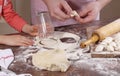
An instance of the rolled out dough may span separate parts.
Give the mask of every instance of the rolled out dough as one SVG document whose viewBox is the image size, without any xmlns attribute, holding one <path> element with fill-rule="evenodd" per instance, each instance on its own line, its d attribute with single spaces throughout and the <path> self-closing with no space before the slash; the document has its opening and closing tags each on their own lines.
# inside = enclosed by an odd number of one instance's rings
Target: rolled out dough
<svg viewBox="0 0 120 76">
<path fill-rule="evenodd" d="M 79 41 L 80 41 L 80 37 L 74 34 L 71 33 L 68 33 L 68 32 L 58 32 L 58 31 L 55 31 L 54 35 L 47 38 L 46 39 L 39 39 L 39 37 L 38 36 L 36 37 L 34 42 L 35 44 L 34 44 L 35 46 L 40 46 L 40 47 L 47 47 L 47 48 L 62 49 L 67 51 L 70 51 L 76 48 L 79 47 Z M 65 43 L 60 40 L 61 38 L 66 38 L 66 37 L 69 37 L 75 39 L 76 42 L 75 43 Z M 42 44 L 39 43 L 41 42 Z M 42 45 L 43 44 L 43 45 Z"/>
<path fill-rule="evenodd" d="M 46 51 L 38 51 L 37 53 L 33 54 L 32 59 L 32 61 L 33 65 L 41 69 L 43 69 L 51 71 L 59 71 L 64 72 L 68 69 L 70 65 L 70 61 L 68 61 L 64 50 L 48 50 Z"/>
</svg>

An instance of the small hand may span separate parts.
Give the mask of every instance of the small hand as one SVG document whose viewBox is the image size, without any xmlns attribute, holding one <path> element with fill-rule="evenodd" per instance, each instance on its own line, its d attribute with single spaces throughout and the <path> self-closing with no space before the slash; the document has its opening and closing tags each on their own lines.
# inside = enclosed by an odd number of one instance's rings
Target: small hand
<svg viewBox="0 0 120 76">
<path fill-rule="evenodd" d="M 5 39 L 1 41 L 2 43 L 0 44 L 3 44 L 13 46 L 28 46 L 33 44 L 33 41 L 23 36 L 19 35 L 5 35 L 0 37 L 1 39 Z"/>
<path fill-rule="evenodd" d="M 28 34 L 32 36 L 34 36 L 38 35 L 38 27 L 39 29 L 38 25 L 30 25 L 26 24 L 23 28 L 22 30 L 23 32 Z"/>
<path fill-rule="evenodd" d="M 30 35 L 34 36 L 38 35 L 38 28 L 40 28 L 36 25 L 32 25 L 29 33 Z"/>
</svg>

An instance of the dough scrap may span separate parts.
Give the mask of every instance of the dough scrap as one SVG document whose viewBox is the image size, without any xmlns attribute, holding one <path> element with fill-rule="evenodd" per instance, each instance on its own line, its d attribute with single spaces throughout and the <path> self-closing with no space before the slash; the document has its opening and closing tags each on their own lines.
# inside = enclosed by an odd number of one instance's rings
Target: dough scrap
<svg viewBox="0 0 120 76">
<path fill-rule="evenodd" d="M 108 37 L 107 37 L 101 42 L 96 46 L 95 50 L 96 52 L 101 51 L 110 51 L 108 52 L 120 51 L 120 32 L 117 32 L 119 33 L 112 35 L 114 36 Z"/>
<path fill-rule="evenodd" d="M 33 65 L 41 69 L 43 69 L 51 71 L 59 71 L 64 72 L 68 70 L 66 69 L 68 69 L 70 65 L 70 61 L 68 61 L 64 50 L 48 50 L 46 51 L 38 51 L 37 53 L 33 54 L 32 59 L 32 61 Z"/>
<path fill-rule="evenodd" d="M 79 17 L 79 14 L 74 10 L 73 10 L 70 15 L 71 17 L 75 17 L 75 16 Z"/>
</svg>

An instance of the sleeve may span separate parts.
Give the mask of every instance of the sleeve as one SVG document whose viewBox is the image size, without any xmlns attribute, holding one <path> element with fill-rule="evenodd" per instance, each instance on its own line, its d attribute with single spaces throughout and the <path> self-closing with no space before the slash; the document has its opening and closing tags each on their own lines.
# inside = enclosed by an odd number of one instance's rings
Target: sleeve
<svg viewBox="0 0 120 76">
<path fill-rule="evenodd" d="M 11 0 L 7 0 L 7 4 L 4 3 L 3 9 L 1 10 L 3 10 L 2 14 L 4 18 L 6 21 L 7 23 L 8 21 L 8 24 L 18 31 L 21 32 L 22 32 L 22 29 L 25 24 L 26 24 L 28 23 L 24 21 L 13 9 Z"/>
</svg>

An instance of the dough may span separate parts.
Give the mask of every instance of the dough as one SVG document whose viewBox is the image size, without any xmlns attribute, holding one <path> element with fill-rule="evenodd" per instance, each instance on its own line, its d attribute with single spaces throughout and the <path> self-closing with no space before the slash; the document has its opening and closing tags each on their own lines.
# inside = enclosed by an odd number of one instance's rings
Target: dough
<svg viewBox="0 0 120 76">
<path fill-rule="evenodd" d="M 58 45 L 58 49 L 62 49 L 67 51 L 68 52 L 72 51 L 73 50 L 78 47 L 79 47 L 79 45 L 80 37 L 74 34 L 65 32 L 66 33 L 62 33 L 62 37 L 61 35 L 58 39 L 60 40 L 57 41 L 59 41 Z M 74 43 L 67 43 L 63 42 L 59 39 L 64 38 L 66 38 L 66 37 L 70 38 L 68 37 L 75 39 L 77 41 Z"/>
<path fill-rule="evenodd" d="M 104 47 L 104 45 L 98 45 L 95 49 L 96 53 L 97 52 L 103 51 Z"/>
<path fill-rule="evenodd" d="M 96 53 L 98 51 L 110 51 L 108 52 L 120 51 L 120 32 L 110 37 L 106 37 L 103 41 L 98 44 L 95 49 Z"/>
<path fill-rule="evenodd" d="M 78 16 L 79 18 L 79 15 L 75 10 L 71 12 L 70 16 L 73 17 Z"/>
<path fill-rule="evenodd" d="M 38 47 L 42 47 L 53 48 L 57 48 L 58 40 L 57 38 L 56 40 L 56 38 L 52 36 L 47 38 L 41 39 L 37 36 L 36 36 L 34 40 L 34 46 Z"/>
<path fill-rule="evenodd" d="M 50 38 L 44 38 L 46 39 L 42 39 L 39 43 L 45 47 L 51 48 L 55 48 L 56 46 L 57 43 L 58 45 L 58 41 L 56 39 Z"/>
<path fill-rule="evenodd" d="M 72 49 L 79 47 L 79 45 L 80 37 L 74 34 L 65 32 L 58 32 L 56 31 L 53 36 L 51 36 L 45 39 L 39 39 L 39 37 L 36 37 L 34 41 L 36 43 L 33 45 L 41 47 L 53 48 L 56 49 L 60 49 L 68 51 L 74 50 Z M 76 41 L 73 43 L 67 43 L 60 41 L 62 40 L 59 40 L 63 38 L 72 38 Z"/>
<path fill-rule="evenodd" d="M 70 65 L 70 61 L 68 61 L 66 56 L 65 51 L 61 50 L 48 50 L 46 51 L 38 51 L 37 53 L 33 54 L 32 59 L 32 61 L 33 65 L 41 69 L 43 69 L 51 71 L 59 71 L 64 72 L 68 70 L 66 69 L 68 69 Z"/>
</svg>

